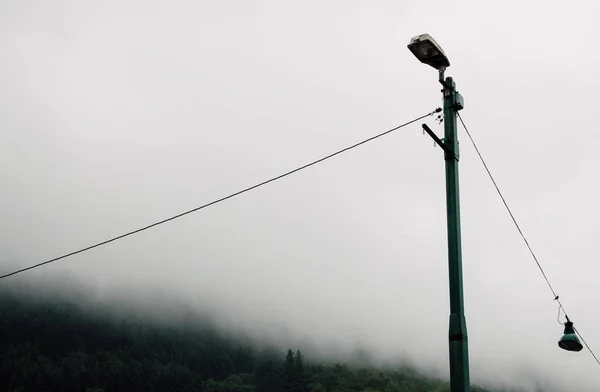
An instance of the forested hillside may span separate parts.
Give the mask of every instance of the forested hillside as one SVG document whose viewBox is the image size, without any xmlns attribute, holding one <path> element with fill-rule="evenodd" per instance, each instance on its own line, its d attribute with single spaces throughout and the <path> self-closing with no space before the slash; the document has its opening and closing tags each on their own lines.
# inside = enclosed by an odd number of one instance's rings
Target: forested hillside
<svg viewBox="0 0 600 392">
<path fill-rule="evenodd" d="M 228 392 L 351 392 L 436 392 L 449 391 L 447 382 L 424 377 L 409 369 L 387 370 L 351 367 L 344 364 L 318 363 L 317 358 L 304 357 L 301 348 L 281 349 L 258 347 L 242 338 L 227 336 L 208 324 L 190 319 L 188 323 L 161 323 L 137 317 L 113 317 L 105 311 L 92 311 L 67 300 L 54 300 L 20 294 L 7 290 L 0 290 L 0 391 L 15 392 L 153 392 L 185 391 Z"/>
</svg>

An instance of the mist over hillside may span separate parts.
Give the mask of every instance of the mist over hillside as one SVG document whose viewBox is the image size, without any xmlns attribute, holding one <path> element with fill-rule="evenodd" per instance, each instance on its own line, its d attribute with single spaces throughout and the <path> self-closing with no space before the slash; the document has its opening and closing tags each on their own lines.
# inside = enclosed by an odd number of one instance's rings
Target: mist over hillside
<svg viewBox="0 0 600 392">
<path fill-rule="evenodd" d="M 305 337 L 297 337 L 281 326 L 265 323 L 260 333 L 256 326 L 234 323 L 222 316 L 228 312 L 215 307 L 205 312 L 167 293 L 149 289 L 133 292 L 125 287 L 103 294 L 67 276 L 54 275 L 53 280 L 23 279 L 19 281 L 6 281 L 0 288 L 0 322 L 1 326 L 0 349 L 4 353 L 0 369 L 3 391 L 133 391 L 137 390 L 235 392 L 255 391 L 358 392 L 380 392 L 447 391 L 447 383 L 429 369 L 414 366 L 408 358 L 383 359 L 358 344 L 341 350 L 338 344 L 325 345 Z M 562 390 L 540 386 L 526 388 L 489 382 L 485 389 L 475 388 L 474 392 L 554 392 Z M 299 375 L 294 360 L 303 369 Z"/>
</svg>

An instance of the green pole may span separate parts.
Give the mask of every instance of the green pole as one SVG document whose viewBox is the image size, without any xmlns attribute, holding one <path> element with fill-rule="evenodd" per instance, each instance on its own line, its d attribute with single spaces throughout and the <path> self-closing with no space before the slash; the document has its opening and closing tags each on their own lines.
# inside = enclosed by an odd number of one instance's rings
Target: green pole
<svg viewBox="0 0 600 392">
<path fill-rule="evenodd" d="M 463 108 L 463 98 L 456 90 L 455 82 L 449 77 L 445 79 L 443 92 L 444 98 L 444 126 L 445 134 L 444 143 L 447 148 L 445 154 L 446 184 L 447 221 L 449 280 L 450 304 L 449 339 L 450 379 L 451 392 L 470 392 L 470 385 L 468 351 L 468 341 L 464 307 L 462 269 L 460 214 L 459 185 L 458 165 L 459 157 L 459 150 L 457 134 L 457 112 Z"/>
</svg>

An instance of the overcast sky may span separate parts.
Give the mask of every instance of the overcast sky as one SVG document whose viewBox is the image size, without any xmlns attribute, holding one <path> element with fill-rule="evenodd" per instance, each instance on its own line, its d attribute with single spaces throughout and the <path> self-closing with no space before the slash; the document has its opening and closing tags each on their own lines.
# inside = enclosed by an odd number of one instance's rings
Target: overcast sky
<svg viewBox="0 0 600 392">
<path fill-rule="evenodd" d="M 436 71 L 418 62 L 405 47 L 411 37 L 426 32 L 434 35 L 452 61 L 449 70 L 465 100 L 464 118 L 523 229 L 574 323 L 589 343 L 600 354 L 599 272 L 596 241 L 600 237 L 597 109 L 600 57 L 596 52 L 600 3 L 596 1 L 347 1 L 125 1 L 5 1 L 0 1 L 0 218 L 0 257 L 7 263 L 33 264 L 192 208 L 295 167 L 428 112 L 442 104 Z M 359 342 L 374 349 L 381 358 L 405 354 L 419 364 L 447 375 L 448 297 L 443 154 L 416 124 L 295 175 L 142 234 L 42 268 L 34 273 L 64 270 L 97 287 L 124 286 L 161 287 L 200 305 L 218 301 L 227 316 L 281 324 L 321 342 Z M 556 320 L 556 303 L 499 199 L 465 134 L 461 132 L 461 190 L 465 297 L 473 381 L 524 382 L 538 379 L 571 391 L 598 391 L 600 368 L 587 351 L 572 354 L 556 347 L 563 330 Z M 441 127 L 429 118 L 426 123 L 441 134 Z"/>
</svg>

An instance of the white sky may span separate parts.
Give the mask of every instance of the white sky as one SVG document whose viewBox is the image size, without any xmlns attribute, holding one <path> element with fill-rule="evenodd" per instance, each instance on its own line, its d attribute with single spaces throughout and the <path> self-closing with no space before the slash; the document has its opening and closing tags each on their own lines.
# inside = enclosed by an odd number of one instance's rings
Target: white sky
<svg viewBox="0 0 600 392">
<path fill-rule="evenodd" d="M 405 47 L 411 37 L 428 31 L 440 42 L 452 62 L 447 74 L 454 77 L 466 103 L 463 116 L 569 314 L 590 345 L 600 354 L 600 328 L 597 251 L 600 187 L 596 149 L 600 140 L 595 125 L 600 57 L 595 51 L 600 3 L 593 1 L 330 1 L 0 1 L 0 177 L 4 190 L 0 197 L 0 257 L 10 263 L 31 264 L 73 250 L 226 195 L 433 110 L 442 103 L 435 70 L 419 63 Z M 91 285 L 163 287 L 201 305 L 207 302 L 230 304 L 221 312 L 246 320 L 281 323 L 320 342 L 349 341 L 371 346 L 381 357 L 407 355 L 426 368 L 447 372 L 448 297 L 443 155 L 417 124 L 284 180 L 143 234 L 40 269 L 39 274 L 65 269 Z M 465 134 L 461 133 L 461 189 L 465 296 L 473 381 L 551 384 L 560 390 L 597 391 L 600 386 L 600 368 L 586 351 L 568 354 L 556 346 L 563 329 L 556 321 L 556 304 L 502 205 Z M 440 133 L 442 128 L 429 119 L 427 123 Z"/>
</svg>

